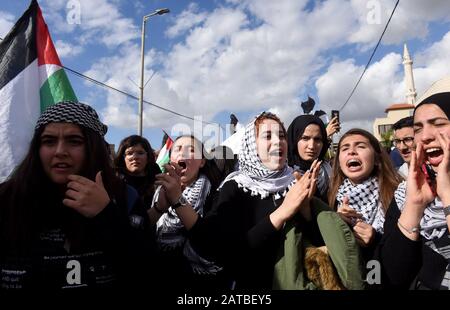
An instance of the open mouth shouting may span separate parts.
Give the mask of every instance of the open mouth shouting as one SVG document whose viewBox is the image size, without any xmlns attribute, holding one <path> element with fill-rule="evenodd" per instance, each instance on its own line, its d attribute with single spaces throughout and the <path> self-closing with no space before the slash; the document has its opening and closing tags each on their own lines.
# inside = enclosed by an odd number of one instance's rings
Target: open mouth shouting
<svg viewBox="0 0 450 310">
<path fill-rule="evenodd" d="M 430 164 L 433 166 L 437 166 L 442 161 L 443 157 L 443 151 L 441 147 L 433 147 L 425 149 L 425 160 Z"/>
<path fill-rule="evenodd" d="M 356 172 L 362 169 L 362 163 L 359 159 L 353 158 L 351 159 L 349 159 L 346 164 L 347 168 L 350 172 Z"/>
<path fill-rule="evenodd" d="M 269 151 L 269 156 L 273 157 L 277 157 L 281 158 L 283 155 L 283 151 L 280 149 L 276 149 L 278 150 L 274 150 L 270 152 Z"/>
<path fill-rule="evenodd" d="M 184 160 L 180 160 L 176 163 L 181 167 L 181 175 L 184 175 L 186 171 L 187 165 L 186 161 Z"/>
</svg>

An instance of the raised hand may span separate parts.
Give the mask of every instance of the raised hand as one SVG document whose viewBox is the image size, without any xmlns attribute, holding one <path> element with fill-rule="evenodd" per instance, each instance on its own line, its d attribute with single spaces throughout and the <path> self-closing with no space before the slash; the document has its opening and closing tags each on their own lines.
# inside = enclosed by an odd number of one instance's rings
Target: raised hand
<svg viewBox="0 0 450 310">
<path fill-rule="evenodd" d="M 317 181 L 320 169 L 320 164 L 321 166 L 322 161 L 318 161 L 318 159 L 317 159 L 313 161 L 309 170 L 311 171 L 311 182 L 308 195 L 308 199 L 311 199 L 314 195 L 317 188 Z"/>
<path fill-rule="evenodd" d="M 443 157 L 442 161 L 439 165 L 437 173 L 436 182 L 436 192 L 439 197 L 445 206 L 450 204 L 450 138 L 444 133 L 439 133 L 438 138 L 441 147 L 443 151 Z"/>
<path fill-rule="evenodd" d="M 280 207 L 270 214 L 270 219 L 275 228 L 278 230 L 283 226 L 285 222 L 291 218 L 297 213 L 300 208 L 309 207 L 309 202 L 303 203 L 306 200 L 310 200 L 307 198 L 310 191 L 310 187 L 312 183 L 311 172 L 308 170 L 302 177 L 298 171 L 294 172 L 294 175 L 297 181 L 290 189 L 286 195 Z"/>
<path fill-rule="evenodd" d="M 364 222 L 364 221 L 358 219 L 356 223 L 353 228 L 354 235 L 356 240 L 359 245 L 363 247 L 367 247 L 372 241 L 375 235 L 375 231 L 373 227 L 369 224 Z"/>
<path fill-rule="evenodd" d="M 326 128 L 327 136 L 329 137 L 333 135 L 335 133 L 340 130 L 340 126 L 337 115 L 336 117 L 335 115 L 329 123 Z"/>
<path fill-rule="evenodd" d="M 427 204 L 434 200 L 434 196 L 433 191 L 428 182 L 424 173 L 421 169 L 421 167 L 424 163 L 424 155 L 423 145 L 420 141 L 417 145 L 415 152 L 413 149 L 411 156 L 411 160 L 408 175 L 407 181 L 406 200 L 406 204 L 419 208 L 422 212 L 426 208 Z"/>
<path fill-rule="evenodd" d="M 176 163 L 171 163 L 173 164 L 168 164 L 164 165 L 166 173 L 163 173 L 156 175 L 156 179 L 155 184 L 158 185 L 162 185 L 166 196 L 167 202 L 171 205 L 177 202 L 180 197 L 182 193 L 182 189 L 181 184 L 179 173 L 180 173 L 181 169 Z"/>
<path fill-rule="evenodd" d="M 90 218 L 94 217 L 106 207 L 110 201 L 110 198 L 103 184 L 101 173 L 100 170 L 96 175 L 95 182 L 79 175 L 69 175 L 68 178 L 71 181 L 67 184 L 66 197 L 63 201 L 63 204 L 75 210 L 84 216 Z"/>
<path fill-rule="evenodd" d="M 348 196 L 345 196 L 341 205 L 338 207 L 337 212 L 342 219 L 348 224 L 353 226 L 357 221 L 357 220 L 362 218 L 362 214 L 357 212 L 352 208 L 349 205 L 349 200 Z"/>
</svg>

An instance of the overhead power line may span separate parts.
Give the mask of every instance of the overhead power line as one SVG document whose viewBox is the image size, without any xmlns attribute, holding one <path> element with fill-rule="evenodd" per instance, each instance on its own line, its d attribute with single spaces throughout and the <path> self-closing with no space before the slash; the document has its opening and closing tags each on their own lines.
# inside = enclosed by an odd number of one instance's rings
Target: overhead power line
<svg viewBox="0 0 450 310">
<path fill-rule="evenodd" d="M 120 93 L 128 97 L 133 99 L 138 100 L 138 97 L 135 96 L 122 90 L 116 88 L 94 79 L 79 72 L 75 70 L 69 68 L 65 66 L 62 67 L 75 75 L 85 79 L 89 81 L 102 87 L 110 89 Z M 155 104 L 151 102 L 144 100 L 142 101 L 161 110 L 162 110 L 190 120 L 195 120 L 193 117 L 182 114 L 174 111 Z M 217 123 L 213 123 L 204 121 L 200 121 L 203 123 L 215 125 L 219 125 Z"/>
<path fill-rule="evenodd" d="M 77 76 L 85 79 L 89 81 L 102 87 L 110 89 L 120 93 L 128 97 L 133 99 L 138 100 L 138 97 L 124 91 L 111 86 L 92 78 L 72 69 L 65 66 L 62 67 L 67 70 L 73 74 Z M 196 120 L 196 119 L 190 116 L 185 115 L 174 111 L 163 107 L 148 101 L 144 100 L 143 101 L 143 102 L 169 113 L 191 120 Z M 209 124 L 221 127 L 220 124 L 211 122 L 201 121 L 201 122 L 205 124 Z M 148 83 L 153 76 L 153 74 L 147 82 Z M 3 41 L 3 38 L 0 37 L 0 41 Z"/>
<path fill-rule="evenodd" d="M 376 51 L 386 31 L 394 13 L 398 5 L 400 0 L 397 0 L 397 1 L 386 24 L 384 29 L 372 53 L 362 73 L 354 87 L 351 92 L 349 96 L 345 102 L 339 110 L 343 110 L 343 109 L 349 101 L 359 84 L 369 66 Z"/>
</svg>

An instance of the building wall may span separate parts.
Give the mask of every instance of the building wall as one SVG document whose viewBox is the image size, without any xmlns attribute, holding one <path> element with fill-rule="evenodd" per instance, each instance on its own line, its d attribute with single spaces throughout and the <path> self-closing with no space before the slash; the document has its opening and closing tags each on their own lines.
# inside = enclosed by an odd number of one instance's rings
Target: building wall
<svg viewBox="0 0 450 310">
<path fill-rule="evenodd" d="M 388 111 L 387 116 L 386 118 L 376 118 L 373 125 L 373 132 L 375 137 L 380 141 L 381 141 L 380 129 L 386 131 L 387 131 L 391 128 L 393 124 L 402 118 L 412 115 L 413 111 L 413 109 L 401 109 L 397 110 L 394 110 Z"/>
</svg>

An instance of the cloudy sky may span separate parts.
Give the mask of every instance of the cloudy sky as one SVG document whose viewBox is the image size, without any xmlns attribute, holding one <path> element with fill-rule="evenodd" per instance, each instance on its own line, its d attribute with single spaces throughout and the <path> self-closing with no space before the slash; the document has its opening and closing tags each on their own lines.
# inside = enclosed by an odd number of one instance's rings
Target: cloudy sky
<svg viewBox="0 0 450 310">
<path fill-rule="evenodd" d="M 260 111 L 269 110 L 278 113 L 287 126 L 296 115 L 302 113 L 299 103 L 309 95 L 316 100 L 316 109 L 321 109 L 328 113 L 333 109 L 340 109 L 364 68 L 397 0 L 330 0 L 318 1 L 296 0 L 148 0 L 144 1 L 108 0 L 39 0 L 40 5 L 63 65 L 116 88 L 137 96 L 140 77 L 140 41 L 142 16 L 162 7 L 172 10 L 169 14 L 153 17 L 146 23 L 145 80 L 150 79 L 145 88 L 145 100 L 165 108 L 204 121 L 202 125 L 144 103 L 144 134 L 155 148 L 159 148 L 163 129 L 174 135 L 183 128 L 192 127 L 198 136 L 203 130 L 203 139 L 226 138 L 225 127 L 232 112 L 244 124 Z M 362 127 L 371 131 L 374 118 L 385 116 L 384 109 L 392 104 L 405 101 L 405 87 L 402 60 L 403 44 L 407 43 L 414 62 L 414 77 L 419 96 L 434 81 L 450 74 L 450 0 L 409 0 L 401 1 L 372 63 L 351 100 L 340 112 L 344 130 L 353 127 Z M 67 72 L 80 101 L 88 103 L 96 108 L 104 122 L 109 126 L 108 141 L 117 145 L 124 136 L 137 133 L 138 115 L 138 102 L 121 94 L 101 87 Z M 3 1 L 0 5 L 0 37 L 4 37 L 29 4 L 28 0 Z M 206 122 L 219 124 L 223 131 L 219 133 L 217 127 Z"/>
</svg>

